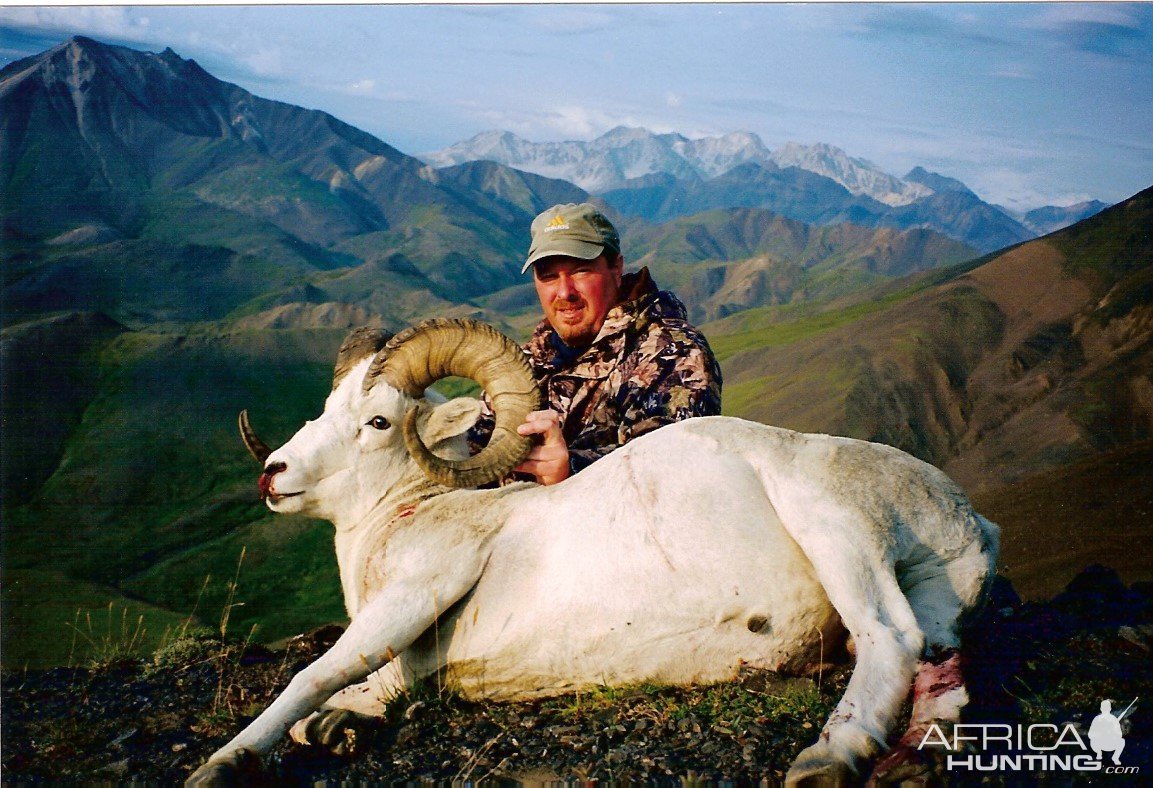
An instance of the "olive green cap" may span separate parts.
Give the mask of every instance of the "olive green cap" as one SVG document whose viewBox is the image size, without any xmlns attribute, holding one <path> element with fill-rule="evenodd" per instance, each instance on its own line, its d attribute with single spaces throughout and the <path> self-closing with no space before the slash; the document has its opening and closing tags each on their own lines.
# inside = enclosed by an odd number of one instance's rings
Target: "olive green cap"
<svg viewBox="0 0 1153 788">
<path fill-rule="evenodd" d="M 604 252 L 619 254 L 620 248 L 619 236 L 614 226 L 596 207 L 589 203 L 575 204 L 570 203 L 551 207 L 536 217 L 531 226 L 531 241 L 528 258 L 522 269 L 522 273 L 527 272 L 534 262 L 549 256 L 565 256 L 589 260 L 596 258 Z"/>
</svg>

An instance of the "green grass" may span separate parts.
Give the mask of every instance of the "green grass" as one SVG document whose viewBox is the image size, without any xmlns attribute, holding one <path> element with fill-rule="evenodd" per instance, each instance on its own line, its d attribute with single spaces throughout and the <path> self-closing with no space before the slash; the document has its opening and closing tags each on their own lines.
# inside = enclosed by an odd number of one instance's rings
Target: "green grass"
<svg viewBox="0 0 1153 788">
<path fill-rule="evenodd" d="M 935 286 L 962 275 L 973 268 L 973 260 L 950 267 L 926 272 L 890 282 L 881 282 L 861 289 L 850 297 L 832 302 L 810 302 L 749 309 L 702 326 L 719 361 L 724 361 L 744 351 L 792 344 L 850 324 L 872 314 L 890 309 Z"/>
<path fill-rule="evenodd" d="M 790 412 L 795 420 L 787 426 L 803 431 L 829 431 L 829 419 L 834 419 L 858 379 L 859 367 L 838 359 L 830 359 L 825 364 L 808 366 L 802 374 L 794 371 L 760 376 L 725 384 L 723 398 L 723 415 L 732 416 L 776 424 L 768 415 L 780 409 Z M 820 391 L 820 396 L 809 402 L 809 407 L 798 409 L 795 401 L 800 391 L 802 398 L 810 398 L 813 390 Z"/>
<path fill-rule="evenodd" d="M 831 712 L 836 700 L 835 689 L 842 688 L 843 677 L 820 682 L 808 679 L 783 678 L 773 674 L 755 673 L 734 681 L 687 687 L 672 687 L 648 683 L 615 687 L 603 686 L 540 702 L 539 712 L 575 722 L 593 718 L 602 724 L 610 725 L 643 718 L 656 725 L 691 720 L 694 724 L 733 734 L 771 719 L 794 718 L 802 730 L 817 727 Z"/>
<path fill-rule="evenodd" d="M 475 381 L 465 378 L 450 376 L 437 382 L 432 388 L 442 394 L 449 399 L 460 397 L 478 397 L 480 393 L 480 386 Z"/>
<path fill-rule="evenodd" d="M 205 610 L 219 604 L 225 591 L 217 583 L 230 574 L 242 547 L 249 547 L 239 592 L 243 605 L 233 618 L 239 627 L 275 619 L 275 625 L 261 628 L 272 638 L 344 617 L 329 524 L 273 518 L 256 496 L 257 467 L 243 448 L 236 429 L 236 414 L 246 406 L 268 442 L 274 446 L 319 412 L 330 387 L 331 364 L 343 330 L 228 333 L 215 328 L 181 334 L 127 333 L 109 342 L 88 368 L 97 389 L 67 440 L 55 471 L 27 503 L 4 510 L 4 569 L 50 573 L 122 592 L 173 611 L 191 611 L 207 574 L 215 579 L 205 594 Z M 60 650 L 46 649 L 57 660 Z M 5 608 L 5 630 L 11 625 Z"/>
<path fill-rule="evenodd" d="M 72 578 L 51 569 L 5 570 L 0 594 L 4 615 L 3 668 L 10 670 L 107 661 L 118 656 L 139 657 L 152 653 L 182 628 L 196 620 L 188 615 L 126 597 L 116 589 Z"/>
<path fill-rule="evenodd" d="M 241 527 L 216 540 L 177 554 L 121 582 L 133 594 L 182 609 L 200 597 L 200 608 L 215 615 L 229 607 L 228 633 L 245 637 L 256 626 L 255 640 L 270 642 L 315 628 L 320 624 L 346 621 L 334 548 L 332 526 L 322 521 L 268 514 L 264 519 Z"/>
<path fill-rule="evenodd" d="M 729 319 L 708 325 L 703 329 L 718 360 L 723 361 L 745 351 L 788 344 L 815 336 L 851 323 L 869 314 L 883 310 L 903 299 L 903 295 L 862 303 L 842 309 L 812 314 L 809 309 L 765 307 L 738 314 L 739 320 Z M 795 319 L 787 319 L 788 315 L 798 313 Z"/>
<path fill-rule="evenodd" d="M 1153 239 L 1147 229 L 1153 221 L 1153 192 L 1146 190 L 1141 196 L 1124 205 L 1115 206 L 1087 220 L 1048 237 L 1045 241 L 1064 253 L 1066 271 L 1081 276 L 1096 276 L 1109 283 L 1147 267 L 1153 258 Z"/>
</svg>

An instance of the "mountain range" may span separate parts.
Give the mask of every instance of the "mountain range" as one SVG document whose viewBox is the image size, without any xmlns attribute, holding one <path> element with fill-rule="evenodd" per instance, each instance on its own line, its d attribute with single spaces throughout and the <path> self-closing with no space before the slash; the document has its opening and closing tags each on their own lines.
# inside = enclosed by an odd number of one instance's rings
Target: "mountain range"
<svg viewBox="0 0 1153 788">
<path fill-rule="evenodd" d="M 827 144 L 806 146 L 792 142 L 773 152 L 753 132 L 734 132 L 718 137 L 689 138 L 677 133 L 657 134 L 644 129 L 619 126 L 590 141 L 530 142 L 506 131 L 488 131 L 439 151 L 423 154 L 422 158 L 433 166 L 443 167 L 475 160 L 488 160 L 572 182 L 591 192 L 600 193 L 619 188 L 634 179 L 656 173 L 691 179 L 705 179 L 722 175 L 734 167 L 751 162 L 786 167 L 795 166 L 835 180 L 854 194 L 865 195 L 889 205 L 903 205 L 934 192 L 932 187 L 891 177 L 864 160 L 851 158 L 843 151 Z"/>
<path fill-rule="evenodd" d="M 485 298 L 493 298 L 501 314 L 514 305 L 531 306 L 519 266 L 531 217 L 550 204 L 588 200 L 589 194 L 574 184 L 487 162 L 471 162 L 435 169 L 324 113 L 263 99 L 219 80 L 171 50 L 151 55 L 78 37 L 39 56 L 11 64 L 0 73 L 0 157 L 6 202 L 0 207 L 7 256 L 3 307 L 12 317 L 71 309 L 100 310 L 127 324 L 245 317 L 265 324 L 342 325 L 371 313 L 395 329 L 426 313 L 486 313 Z M 925 268 L 956 261 L 972 251 L 953 243 L 902 243 L 887 246 L 898 259 L 865 261 L 870 272 Z M 701 261 L 650 253 L 663 234 L 646 223 L 626 252 L 676 279 L 684 264 Z M 880 233 L 869 254 L 884 256 L 890 233 Z M 822 256 L 830 261 L 853 256 L 832 243 Z M 718 247 L 715 263 L 735 262 L 734 253 Z M 801 298 L 820 293 L 811 288 L 797 290 Z M 721 168 L 722 151 L 710 154 Z"/>
<path fill-rule="evenodd" d="M 829 224 L 849 221 L 875 227 L 932 229 L 987 253 L 1062 228 L 1102 210 L 1106 204 L 1094 201 L 1063 208 L 1048 206 L 1023 215 L 984 202 L 960 181 L 916 167 L 902 179 L 889 174 L 864 159 L 854 158 L 833 145 L 788 143 L 771 152 L 756 134 L 747 131 L 693 140 L 679 134 L 656 134 L 642 128 L 617 127 L 594 140 L 534 143 L 502 131 L 485 132 L 440 151 L 424 154 L 423 159 L 437 168 L 481 159 L 570 181 L 599 196 L 620 212 L 660 222 L 719 207 L 763 207 L 800 221 Z"/>
<path fill-rule="evenodd" d="M 58 619 L 113 603 L 146 617 L 153 641 L 192 614 L 206 621 L 231 602 L 228 578 L 239 576 L 243 606 L 229 609 L 234 627 L 270 640 L 343 616 L 329 528 L 297 518 L 271 517 L 255 497 L 253 465 L 235 437 L 235 413 L 249 407 L 259 429 L 274 443 L 316 414 L 329 389 L 332 359 L 348 327 L 371 322 L 395 329 L 430 316 L 476 315 L 523 339 L 540 316 L 533 287 L 519 272 L 531 217 L 548 205 L 591 198 L 580 185 L 487 160 L 435 168 L 325 113 L 259 98 L 171 52 L 146 53 L 79 38 L 0 70 L 0 265 L 3 512 L 4 596 L 4 665 L 66 660 L 68 634 Z M 962 183 L 921 171 L 909 177 L 934 193 L 890 206 L 799 166 L 735 161 L 728 145 L 696 146 L 714 174 L 638 176 L 626 190 L 671 215 L 661 223 L 605 205 L 623 233 L 629 266 L 648 265 L 658 282 L 684 296 L 722 361 L 726 413 L 799 429 L 835 432 L 892 443 L 946 468 L 1002 523 L 1015 577 L 1035 577 L 1034 591 L 1076 561 L 1107 551 L 1112 566 L 1153 578 L 1147 557 L 1118 547 L 1148 530 L 1133 496 L 1102 499 L 1105 489 L 1152 489 L 1153 403 L 1150 399 L 1153 194 L 1147 191 L 1049 236 L 987 254 L 933 229 L 868 223 L 872 215 L 916 216 L 930 204 L 961 228 L 980 202 Z M 806 222 L 769 207 L 721 200 L 725 184 L 803 207 L 814 219 Z M 1043 494 L 1054 484 L 1092 499 L 1091 512 Z M 1027 556 L 1049 530 L 1066 535 L 1037 562 Z M 1076 524 L 1089 515 L 1099 527 L 1090 546 L 1074 539 Z M 701 211 L 674 216 L 661 183 Z"/>
</svg>

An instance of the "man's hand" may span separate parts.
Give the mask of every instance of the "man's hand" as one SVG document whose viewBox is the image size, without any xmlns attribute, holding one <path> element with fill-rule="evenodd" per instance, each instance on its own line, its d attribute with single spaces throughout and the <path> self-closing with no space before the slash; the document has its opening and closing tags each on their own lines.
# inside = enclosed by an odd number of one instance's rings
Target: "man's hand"
<svg viewBox="0 0 1153 788">
<path fill-rule="evenodd" d="M 523 424 L 518 426 L 517 431 L 521 436 L 542 435 L 542 441 L 531 449 L 525 461 L 515 468 L 516 471 L 532 475 L 542 485 L 552 485 L 564 480 L 570 475 L 569 456 L 566 442 L 560 428 L 560 415 L 554 410 L 542 410 L 530 413 Z"/>
</svg>

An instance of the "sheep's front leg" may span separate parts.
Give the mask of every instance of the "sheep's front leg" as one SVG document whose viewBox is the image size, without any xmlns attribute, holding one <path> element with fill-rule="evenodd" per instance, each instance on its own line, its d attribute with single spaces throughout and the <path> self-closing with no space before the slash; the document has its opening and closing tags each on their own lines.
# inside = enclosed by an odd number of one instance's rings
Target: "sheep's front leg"
<svg viewBox="0 0 1153 788">
<path fill-rule="evenodd" d="M 328 699 L 318 711 L 293 725 L 288 733 L 294 742 L 308 746 L 319 746 L 338 756 L 354 755 L 377 727 L 377 720 L 384 716 L 388 703 L 404 691 L 411 683 L 414 674 L 404 667 L 407 653 L 399 657 L 363 682 L 344 688 Z"/>
<path fill-rule="evenodd" d="M 257 719 L 217 752 L 189 778 L 188 785 L 210 785 L 231 782 L 237 771 L 251 766 L 253 759 L 263 757 L 281 740 L 292 725 L 315 711 L 336 692 L 367 677 L 406 648 L 433 623 L 437 614 L 461 596 L 479 578 L 479 564 L 471 572 L 468 562 L 460 561 L 448 575 L 416 577 L 390 584 L 364 607 L 332 648 L 293 678 L 286 689 Z"/>
</svg>

